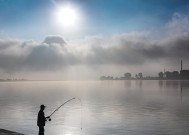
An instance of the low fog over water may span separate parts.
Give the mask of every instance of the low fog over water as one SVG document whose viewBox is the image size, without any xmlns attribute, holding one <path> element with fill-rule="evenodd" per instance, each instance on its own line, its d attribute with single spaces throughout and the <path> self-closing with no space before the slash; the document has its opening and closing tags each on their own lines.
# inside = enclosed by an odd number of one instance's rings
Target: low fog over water
<svg viewBox="0 0 189 135">
<path fill-rule="evenodd" d="M 189 132 L 189 83 L 188 81 L 149 81 L 135 80 L 129 81 L 87 81 L 75 82 L 71 81 L 49 82 L 1 82 L 0 85 L 1 88 L 0 93 L 0 127 L 3 128 L 23 133 L 29 135 L 37 134 L 38 130 L 37 123 L 37 115 L 40 105 L 45 103 L 46 107 L 45 112 L 46 116 L 51 114 L 55 109 L 67 100 L 74 97 L 79 97 L 82 101 L 82 105 L 76 100 L 72 101 L 64 106 L 52 116 L 52 121 L 46 123 L 45 130 L 45 135 L 63 135 L 61 134 L 70 135 L 80 134 L 85 135 L 104 135 L 108 134 L 111 135 L 115 134 L 119 135 L 123 135 L 127 134 L 132 135 L 160 135 L 164 134 L 169 135 L 187 135 Z"/>
</svg>

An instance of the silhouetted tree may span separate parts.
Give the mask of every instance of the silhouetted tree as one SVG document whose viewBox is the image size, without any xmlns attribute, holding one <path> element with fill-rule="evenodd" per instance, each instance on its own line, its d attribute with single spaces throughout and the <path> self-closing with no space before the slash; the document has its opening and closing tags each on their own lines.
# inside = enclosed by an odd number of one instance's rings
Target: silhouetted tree
<svg viewBox="0 0 189 135">
<path fill-rule="evenodd" d="M 131 77 L 131 73 L 125 73 L 124 76 L 126 79 L 130 79 Z"/>
<path fill-rule="evenodd" d="M 179 79 L 179 72 L 177 71 L 173 71 L 172 74 L 172 78 L 177 79 Z"/>
<path fill-rule="evenodd" d="M 136 73 L 135 78 L 138 79 L 138 75 Z"/>
<path fill-rule="evenodd" d="M 112 80 L 115 79 L 111 76 L 106 76 L 108 77 L 104 76 L 102 76 L 101 75 L 100 80 Z"/>
<path fill-rule="evenodd" d="M 162 80 L 163 76 L 163 72 L 159 72 L 158 74 L 160 79 L 161 78 Z"/>
<path fill-rule="evenodd" d="M 139 73 L 138 75 L 141 80 L 143 77 L 142 73 Z"/>
<path fill-rule="evenodd" d="M 101 76 L 100 79 L 101 80 L 106 80 L 106 77 L 105 76 Z"/>
<path fill-rule="evenodd" d="M 171 79 L 171 72 L 167 71 L 165 73 L 167 79 Z"/>
<path fill-rule="evenodd" d="M 172 71 L 174 72 L 167 71 L 166 73 L 165 71 L 166 78 L 169 79 L 179 79 L 179 72 L 177 71 Z"/>
</svg>

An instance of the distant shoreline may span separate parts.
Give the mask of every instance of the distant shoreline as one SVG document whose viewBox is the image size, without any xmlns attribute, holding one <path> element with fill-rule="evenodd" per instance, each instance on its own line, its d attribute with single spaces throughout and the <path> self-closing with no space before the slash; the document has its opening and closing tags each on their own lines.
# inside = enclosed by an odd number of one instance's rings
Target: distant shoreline
<svg viewBox="0 0 189 135">
<path fill-rule="evenodd" d="M 5 135 L 25 135 L 20 133 L 19 133 L 7 130 L 4 129 L 0 129 L 0 134 Z"/>
<path fill-rule="evenodd" d="M 0 82 L 56 82 L 71 81 L 140 81 L 151 80 L 155 80 L 159 81 L 157 80 L 162 81 L 185 81 L 189 80 L 189 79 L 150 79 L 144 78 L 142 79 L 106 79 L 92 80 L 0 80 Z"/>
<path fill-rule="evenodd" d="M 140 80 L 155 80 L 166 81 L 170 81 L 168 80 L 173 81 L 180 81 L 189 80 L 189 79 L 112 79 L 114 81 L 122 81 L 126 80 L 124 81 L 133 80 L 137 80 L 135 81 Z M 105 80 L 100 80 L 103 81 L 111 81 L 111 79 L 104 79 Z"/>
</svg>

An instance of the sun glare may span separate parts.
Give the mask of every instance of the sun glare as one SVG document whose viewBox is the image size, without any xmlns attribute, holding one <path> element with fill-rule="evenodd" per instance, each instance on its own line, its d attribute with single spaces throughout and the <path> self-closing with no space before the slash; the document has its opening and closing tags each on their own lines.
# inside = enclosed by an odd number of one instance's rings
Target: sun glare
<svg viewBox="0 0 189 135">
<path fill-rule="evenodd" d="M 75 9 L 73 7 L 69 6 L 65 6 L 63 7 L 59 7 L 56 13 L 56 18 L 58 23 L 63 26 L 66 27 L 71 27 L 75 26 L 78 22 L 79 18 L 79 16 Z"/>
</svg>

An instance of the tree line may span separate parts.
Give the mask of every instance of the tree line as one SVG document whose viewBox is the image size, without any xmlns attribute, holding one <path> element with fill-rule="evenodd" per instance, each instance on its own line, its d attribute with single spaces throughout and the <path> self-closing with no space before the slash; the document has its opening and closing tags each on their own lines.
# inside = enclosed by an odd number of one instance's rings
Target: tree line
<svg viewBox="0 0 189 135">
<path fill-rule="evenodd" d="M 115 77 L 115 78 L 112 76 L 102 76 L 101 75 L 100 80 L 141 80 L 139 79 L 144 80 L 156 80 L 163 79 L 167 80 L 174 79 L 180 79 L 180 73 L 177 71 L 168 71 L 164 72 L 160 72 L 157 74 L 158 75 L 154 77 L 150 76 L 143 76 L 143 73 L 139 72 L 141 73 L 138 73 L 133 76 L 132 75 L 130 72 L 123 73 L 125 74 L 121 77 Z"/>
</svg>

